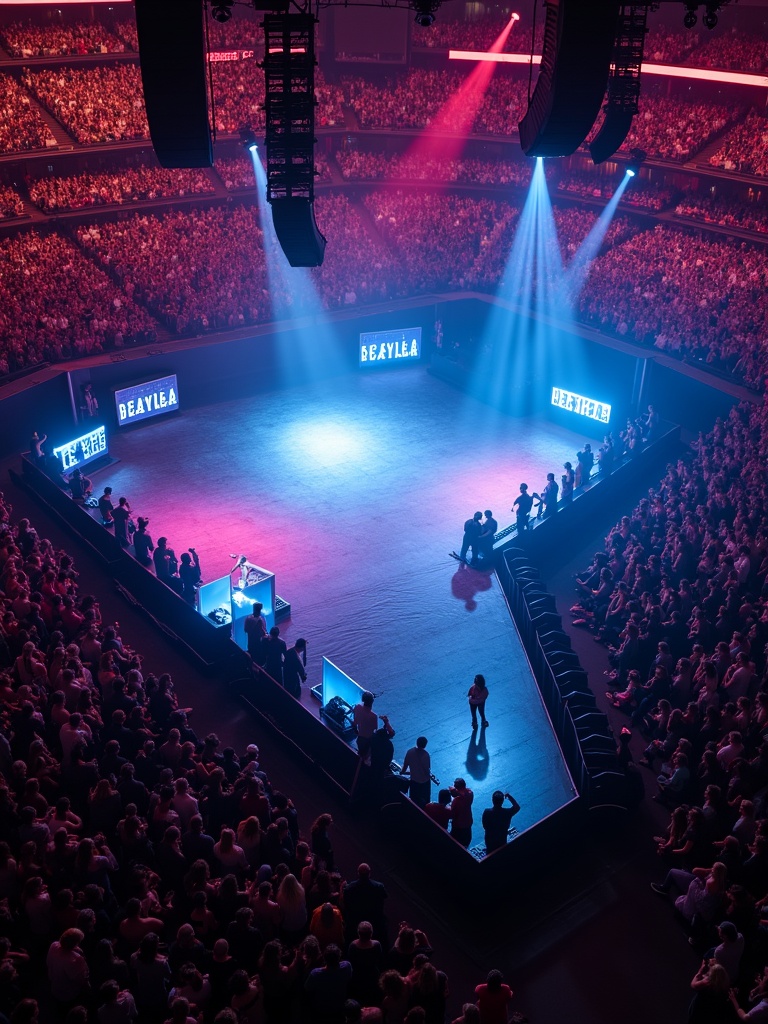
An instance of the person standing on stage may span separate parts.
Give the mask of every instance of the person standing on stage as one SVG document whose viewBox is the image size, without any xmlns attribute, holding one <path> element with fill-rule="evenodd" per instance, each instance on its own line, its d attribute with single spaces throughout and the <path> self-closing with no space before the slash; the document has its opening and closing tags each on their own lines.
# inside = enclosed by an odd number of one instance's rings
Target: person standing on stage
<svg viewBox="0 0 768 1024">
<path fill-rule="evenodd" d="M 35 430 L 31 436 L 30 447 L 30 457 L 33 462 L 41 467 L 44 464 L 46 456 L 42 446 L 47 440 L 47 435 L 43 434 L 41 438 Z"/>
<path fill-rule="evenodd" d="M 474 513 L 473 519 L 465 520 L 463 541 L 459 556 L 460 560 L 466 561 L 468 552 L 471 547 L 472 550 L 472 562 L 476 562 L 478 555 L 478 543 L 482 530 L 481 521 L 482 517 L 482 513 L 478 511 Z"/>
<path fill-rule="evenodd" d="M 67 482 L 67 486 L 74 501 L 83 502 L 90 496 L 92 488 L 92 481 L 88 478 L 83 476 L 79 468 L 75 468 Z"/>
<path fill-rule="evenodd" d="M 590 443 L 585 443 L 583 450 L 577 453 L 578 464 L 575 475 L 575 487 L 586 485 L 589 481 L 591 472 L 594 465 L 594 455 L 592 451 Z"/>
<path fill-rule="evenodd" d="M 556 482 L 554 473 L 547 473 L 547 482 L 541 494 L 541 501 L 544 507 L 543 515 L 547 517 L 553 514 L 557 511 L 559 486 Z"/>
<path fill-rule="evenodd" d="M 484 810 L 482 816 L 482 824 L 485 834 L 485 842 L 487 854 L 504 846 L 508 840 L 508 833 L 512 817 L 520 811 L 520 804 L 508 793 L 504 793 L 500 790 L 496 790 L 492 795 L 492 807 Z M 504 807 L 505 798 L 511 802 L 511 807 Z"/>
<path fill-rule="evenodd" d="M 245 618 L 244 627 L 247 643 L 247 651 L 253 662 L 263 666 L 265 657 L 264 644 L 268 634 L 266 620 L 262 614 L 263 606 L 261 602 L 254 602 L 252 609 L 252 613 Z"/>
<path fill-rule="evenodd" d="M 451 815 L 451 827 L 450 834 L 465 848 L 469 847 L 472 837 L 472 827 L 473 823 L 472 806 L 474 795 L 472 790 L 468 788 L 463 778 L 457 778 L 450 790 L 452 799 L 450 807 Z"/>
<path fill-rule="evenodd" d="M 517 528 L 518 534 L 528 530 L 529 526 L 530 513 L 533 505 L 533 496 L 528 493 L 528 487 L 527 483 L 521 483 L 519 487 L 520 495 L 514 500 L 512 511 L 516 511 Z"/>
<path fill-rule="evenodd" d="M 498 530 L 498 523 L 493 517 L 493 513 L 489 508 L 484 511 L 485 520 L 482 524 L 482 531 L 479 540 L 480 549 L 483 556 L 483 562 L 488 564 L 492 563 L 493 557 L 493 547 L 495 539 L 495 535 Z"/>
<path fill-rule="evenodd" d="M 283 682 L 283 666 L 287 649 L 285 641 L 281 639 L 279 627 L 274 625 L 270 630 L 263 646 L 265 654 L 264 669 L 272 678 L 282 686 Z"/>
<path fill-rule="evenodd" d="M 561 491 L 561 495 L 563 503 L 570 502 L 573 498 L 573 493 L 575 482 L 575 474 L 571 462 L 567 460 L 563 467 L 565 472 L 561 477 L 562 486 Z"/>
<path fill-rule="evenodd" d="M 301 699 L 301 683 L 307 680 L 306 666 L 307 648 L 307 641 L 302 638 L 298 638 L 292 647 L 287 650 L 283 670 L 283 686 L 295 699 Z"/>
<path fill-rule="evenodd" d="M 365 761 L 370 751 L 372 737 L 377 728 L 378 722 L 378 717 L 372 709 L 374 694 L 367 690 L 362 693 L 360 702 L 355 707 L 353 713 L 353 720 L 357 733 L 357 748 L 361 759 Z"/>
<path fill-rule="evenodd" d="M 184 552 L 180 557 L 179 575 L 182 586 L 182 596 L 189 604 L 194 606 L 198 587 L 201 581 L 201 576 L 199 556 L 194 548 L 190 548 L 188 552 Z"/>
<path fill-rule="evenodd" d="M 98 506 L 102 519 L 102 525 L 106 526 L 110 526 L 114 525 L 113 513 L 114 507 L 111 496 L 112 494 L 112 488 L 107 486 L 98 500 Z"/>
<path fill-rule="evenodd" d="M 115 507 L 112 514 L 115 530 L 115 537 L 123 548 L 127 548 L 130 543 L 128 536 L 128 525 L 132 511 L 127 498 L 121 497 L 116 508 Z"/>
<path fill-rule="evenodd" d="M 485 717 L 485 707 L 489 692 L 483 675 L 477 674 L 474 678 L 473 683 L 468 692 L 469 705 L 472 719 L 472 730 L 477 730 L 477 717 L 479 711 L 482 727 L 486 728 L 489 724 Z"/>
<path fill-rule="evenodd" d="M 143 517 L 139 516 L 137 521 L 138 525 L 133 537 L 133 542 L 135 555 L 140 564 L 147 566 L 151 563 L 150 552 L 154 552 L 154 544 L 150 535 L 147 531 L 149 520 Z"/>
<path fill-rule="evenodd" d="M 410 773 L 410 796 L 414 803 L 423 808 L 430 801 L 431 793 L 431 759 L 427 749 L 427 737 L 421 736 L 417 738 L 416 745 L 407 750 L 405 756 L 401 770 L 401 774 Z"/>
</svg>

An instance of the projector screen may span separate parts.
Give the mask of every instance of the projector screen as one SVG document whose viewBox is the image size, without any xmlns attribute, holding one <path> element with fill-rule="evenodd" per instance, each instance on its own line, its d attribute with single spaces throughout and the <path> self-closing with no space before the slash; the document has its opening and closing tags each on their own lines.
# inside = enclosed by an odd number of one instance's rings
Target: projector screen
<svg viewBox="0 0 768 1024">
<path fill-rule="evenodd" d="M 130 386 L 114 391 L 118 426 L 124 426 L 177 410 L 179 406 L 177 377 L 174 373 L 162 378 Z"/>
</svg>

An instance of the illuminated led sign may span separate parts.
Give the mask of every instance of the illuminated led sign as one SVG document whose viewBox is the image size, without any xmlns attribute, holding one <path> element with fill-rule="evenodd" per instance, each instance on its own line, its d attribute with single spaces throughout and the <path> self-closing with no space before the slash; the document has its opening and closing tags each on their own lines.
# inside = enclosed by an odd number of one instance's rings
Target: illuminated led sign
<svg viewBox="0 0 768 1024">
<path fill-rule="evenodd" d="M 64 472 L 70 472 L 76 468 L 85 464 L 108 452 L 106 431 L 105 426 L 99 426 L 81 437 L 54 448 L 52 453 L 60 460 Z"/>
<path fill-rule="evenodd" d="M 213 51 L 208 53 L 208 61 L 212 63 L 225 62 L 230 62 L 244 60 L 254 58 L 255 53 L 252 49 L 250 50 L 220 51 Z"/>
<path fill-rule="evenodd" d="M 114 391 L 118 425 L 123 426 L 179 409 L 177 377 L 173 375 Z"/>
<path fill-rule="evenodd" d="M 379 365 L 405 361 L 410 362 L 419 361 L 421 353 L 421 327 L 402 330 L 395 330 L 360 334 L 360 343 L 359 358 L 360 366 Z"/>
<path fill-rule="evenodd" d="M 563 389 L 552 387 L 551 404 L 556 407 L 597 421 L 604 424 L 610 423 L 611 405 L 594 399 L 585 397 Z"/>
</svg>

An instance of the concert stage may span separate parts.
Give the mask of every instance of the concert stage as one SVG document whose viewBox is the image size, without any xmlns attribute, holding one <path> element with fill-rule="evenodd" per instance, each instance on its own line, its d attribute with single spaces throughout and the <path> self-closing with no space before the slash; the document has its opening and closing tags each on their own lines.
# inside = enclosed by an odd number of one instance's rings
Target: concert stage
<svg viewBox="0 0 768 1024">
<path fill-rule="evenodd" d="M 199 552 L 205 580 L 223 575 L 234 565 L 229 555 L 241 552 L 276 574 L 277 592 L 292 604 L 292 618 L 280 628 L 289 645 L 298 635 L 307 638 L 309 687 L 319 681 L 322 654 L 377 696 L 376 711 L 388 714 L 397 732 L 395 747 L 398 760 L 421 732 L 428 736 L 434 773 L 444 786 L 461 774 L 475 791 L 475 844 L 482 841 L 479 817 L 495 788 L 511 792 L 523 807 L 513 824 L 522 832 L 573 799 L 573 787 L 496 577 L 467 568 L 448 555 L 461 544 L 462 522 L 476 510 L 492 509 L 502 527 L 512 520 L 510 509 L 521 479 L 539 491 L 549 470 L 558 473 L 586 438 L 545 421 L 514 420 L 481 404 L 417 367 L 374 375 L 351 375 L 312 387 L 299 387 L 206 406 L 125 434 L 112 433 L 111 449 L 120 462 L 94 477 L 95 492 L 110 484 L 116 496 L 126 495 L 137 514 L 149 516 L 153 539 L 165 534 L 178 555 L 191 544 Z M 489 685 L 488 729 L 472 736 L 466 693 L 476 672 L 483 672 Z M 306 688 L 302 701 L 316 715 L 319 707 Z"/>
</svg>

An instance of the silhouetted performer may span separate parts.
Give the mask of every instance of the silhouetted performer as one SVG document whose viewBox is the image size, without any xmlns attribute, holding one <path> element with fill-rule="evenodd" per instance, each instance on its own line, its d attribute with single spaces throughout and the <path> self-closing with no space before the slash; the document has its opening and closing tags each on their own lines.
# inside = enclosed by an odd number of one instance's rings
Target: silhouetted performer
<svg viewBox="0 0 768 1024">
<path fill-rule="evenodd" d="M 148 566 L 152 561 L 150 553 L 154 551 L 154 544 L 150 535 L 147 531 L 149 520 L 143 517 L 138 517 L 137 524 L 137 529 L 134 534 L 133 539 L 134 550 L 136 558 L 142 565 Z"/>
<path fill-rule="evenodd" d="M 466 561 L 468 552 L 471 547 L 472 550 L 472 561 L 475 562 L 478 557 L 478 553 L 479 541 L 482 531 L 481 521 L 482 517 L 482 512 L 474 512 L 473 518 L 465 521 L 464 528 L 464 534 L 461 548 L 459 556 L 462 561 Z"/>
<path fill-rule="evenodd" d="M 514 501 L 512 511 L 516 511 L 516 519 L 518 534 L 529 529 L 529 521 L 534 499 L 532 495 L 528 493 L 528 487 L 527 483 L 521 483 L 519 488 L 520 494 Z"/>
<path fill-rule="evenodd" d="M 307 681 L 306 665 L 307 649 L 307 641 L 302 638 L 298 638 L 293 646 L 287 650 L 283 667 L 283 683 L 285 690 L 297 699 L 301 699 L 301 683 Z"/>
<path fill-rule="evenodd" d="M 541 501 L 544 507 L 544 511 L 543 515 L 546 517 L 553 514 L 557 511 L 559 487 L 555 479 L 554 473 L 547 473 L 547 482 L 543 490 L 541 497 Z"/>
<path fill-rule="evenodd" d="M 281 639 L 279 627 L 274 625 L 269 631 L 269 635 L 263 644 L 265 653 L 264 669 L 278 684 L 283 685 L 283 668 L 287 647 L 286 643 Z"/>
<path fill-rule="evenodd" d="M 565 472 L 561 477 L 562 488 L 561 489 L 561 496 L 563 503 L 572 502 L 575 482 L 575 474 L 571 462 L 567 460 L 563 467 Z"/>
<path fill-rule="evenodd" d="M 182 596 L 190 605 L 194 605 L 197 591 L 201 581 L 201 576 L 199 556 L 194 548 L 190 548 L 188 552 L 184 552 L 180 557 L 179 575 L 182 586 Z"/>
<path fill-rule="evenodd" d="M 480 549 L 483 556 L 483 562 L 490 564 L 493 560 L 493 547 L 495 539 L 495 535 L 498 529 L 498 523 L 493 517 L 492 511 L 488 509 L 484 511 L 485 520 L 482 526 L 482 531 L 479 540 Z"/>
<path fill-rule="evenodd" d="M 244 619 L 244 631 L 246 635 L 247 651 L 252 660 L 259 665 L 264 665 L 265 653 L 264 645 L 268 636 L 266 622 L 262 614 L 263 606 L 261 602 L 254 602 L 252 609 L 252 613 Z"/>
<path fill-rule="evenodd" d="M 482 824 L 485 834 L 485 843 L 487 852 L 491 853 L 507 844 L 511 818 L 520 811 L 520 804 L 508 793 L 497 790 L 492 795 L 492 807 L 484 810 L 482 816 Z M 511 807 L 504 807 L 504 801 L 506 797 L 511 803 Z"/>
</svg>

